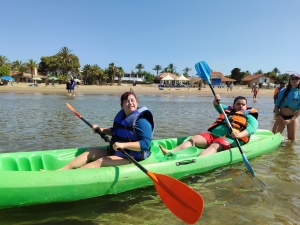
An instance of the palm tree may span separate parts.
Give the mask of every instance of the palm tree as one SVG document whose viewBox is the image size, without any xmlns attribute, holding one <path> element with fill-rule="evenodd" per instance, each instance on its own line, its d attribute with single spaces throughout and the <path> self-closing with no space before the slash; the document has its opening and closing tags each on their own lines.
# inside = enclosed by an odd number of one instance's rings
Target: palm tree
<svg viewBox="0 0 300 225">
<path fill-rule="evenodd" d="M 279 69 L 276 67 L 271 71 L 276 74 L 276 76 L 280 73 Z"/>
<path fill-rule="evenodd" d="M 183 74 L 186 78 L 188 76 L 188 72 L 192 70 L 193 69 L 187 67 L 183 69 L 183 73 L 184 72 Z"/>
<path fill-rule="evenodd" d="M 137 64 L 135 68 L 138 69 L 138 74 L 141 74 L 141 70 L 145 68 L 144 67 L 142 64 L 138 64 L 138 66 Z"/>
<path fill-rule="evenodd" d="M 159 72 L 160 71 L 162 70 L 162 67 L 159 65 L 155 65 L 153 69 L 151 70 L 155 70 L 157 73 L 157 77 Z"/>
<path fill-rule="evenodd" d="M 176 66 L 175 68 L 174 64 L 170 63 L 172 64 L 169 64 L 167 68 L 168 68 L 168 72 L 175 74 L 176 72 Z"/>
<path fill-rule="evenodd" d="M 31 72 L 31 78 L 33 78 L 33 72 L 35 68 L 38 68 L 38 64 L 33 59 L 29 59 L 27 65 L 28 69 L 29 68 Z"/>
<path fill-rule="evenodd" d="M 62 71 L 64 74 L 68 74 L 69 71 L 68 66 L 72 61 L 72 58 L 73 54 L 71 54 L 72 50 L 71 50 L 66 47 L 62 47 L 59 52 L 58 54 L 59 56 L 59 61 L 60 59 L 63 63 L 63 66 Z"/>
<path fill-rule="evenodd" d="M 263 74 L 263 71 L 262 70 L 258 70 L 258 71 L 253 74 Z"/>
<path fill-rule="evenodd" d="M 9 63 L 9 61 L 7 57 L 5 56 L 0 55 L 0 66 L 2 66 Z"/>
<path fill-rule="evenodd" d="M 11 63 L 11 67 L 12 71 L 13 71 L 17 73 L 13 76 L 17 79 L 16 80 L 22 79 L 20 78 L 23 77 L 23 75 L 27 70 L 28 69 L 27 64 L 22 62 L 23 61 L 16 60 Z"/>
<path fill-rule="evenodd" d="M 116 67 L 113 62 L 109 64 L 108 73 L 109 76 L 111 81 L 111 85 L 113 85 L 116 71 Z"/>
<path fill-rule="evenodd" d="M 84 80 L 84 83 L 87 84 L 91 85 L 92 83 L 92 81 L 90 77 L 91 71 L 91 66 L 90 64 L 86 64 L 86 66 L 85 64 L 82 70 L 82 76 Z"/>
<path fill-rule="evenodd" d="M 118 78 L 118 86 L 122 85 L 121 84 L 121 78 L 123 77 L 124 73 L 124 71 L 122 67 L 117 67 L 116 70 L 116 75 Z"/>
</svg>

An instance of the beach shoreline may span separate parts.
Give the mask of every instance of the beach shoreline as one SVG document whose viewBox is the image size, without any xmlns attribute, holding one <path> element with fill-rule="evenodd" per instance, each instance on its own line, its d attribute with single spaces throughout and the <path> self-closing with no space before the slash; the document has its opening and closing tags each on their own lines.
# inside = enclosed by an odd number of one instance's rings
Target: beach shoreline
<svg viewBox="0 0 300 225">
<path fill-rule="evenodd" d="M 85 93 L 86 94 L 116 94 L 120 95 L 132 88 L 137 95 L 142 94 L 160 94 L 169 95 L 167 94 L 176 95 L 189 95 L 210 96 L 212 94 L 208 85 L 200 90 L 197 88 L 189 88 L 185 87 L 181 88 L 164 88 L 164 90 L 159 90 L 157 85 L 139 85 L 135 86 L 124 84 L 120 86 L 116 85 L 109 86 L 111 85 L 102 86 L 98 85 L 80 85 L 80 87 L 75 89 L 75 94 Z M 14 83 L 14 85 L 9 84 L 5 86 L 0 86 L 0 93 L 32 94 L 35 93 L 44 93 L 67 94 L 66 85 L 64 84 L 57 84 L 54 86 L 51 85 L 45 86 L 45 84 L 41 84 L 37 87 L 29 86 L 29 83 Z M 227 88 L 214 88 L 215 92 L 220 95 L 235 96 L 241 95 L 248 98 L 253 96 L 253 93 L 251 93 L 251 89 L 245 86 L 235 86 L 232 91 L 227 91 Z M 273 96 L 274 89 L 260 89 L 258 95 L 259 96 Z"/>
</svg>

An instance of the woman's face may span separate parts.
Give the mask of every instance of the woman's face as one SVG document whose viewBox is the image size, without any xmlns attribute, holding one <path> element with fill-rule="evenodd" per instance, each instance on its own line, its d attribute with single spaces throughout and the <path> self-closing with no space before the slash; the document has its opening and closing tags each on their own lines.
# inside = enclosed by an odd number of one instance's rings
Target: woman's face
<svg viewBox="0 0 300 225">
<path fill-rule="evenodd" d="M 239 111 L 248 109 L 247 108 L 247 105 L 246 100 L 242 99 L 238 99 L 234 104 L 234 106 L 233 106 L 235 111 Z"/>
<path fill-rule="evenodd" d="M 290 79 L 290 83 L 292 87 L 295 87 L 299 85 L 300 81 L 300 79 L 299 78 L 294 76 L 295 77 L 291 77 Z"/>
<path fill-rule="evenodd" d="M 127 99 L 123 100 L 121 107 L 124 109 L 126 116 L 127 116 L 136 110 L 137 110 L 138 104 L 138 103 L 134 95 L 130 94 Z"/>
</svg>

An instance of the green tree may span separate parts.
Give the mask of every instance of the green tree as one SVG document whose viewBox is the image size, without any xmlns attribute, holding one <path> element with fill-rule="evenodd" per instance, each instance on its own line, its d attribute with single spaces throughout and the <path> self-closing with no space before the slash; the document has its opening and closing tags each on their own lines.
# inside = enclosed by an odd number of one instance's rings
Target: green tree
<svg viewBox="0 0 300 225">
<path fill-rule="evenodd" d="M 142 69 L 144 69 L 144 66 L 141 64 L 137 64 L 135 68 L 138 69 L 138 72 L 136 73 L 141 74 Z"/>
<path fill-rule="evenodd" d="M 27 67 L 30 69 L 31 73 L 31 78 L 33 78 L 33 72 L 35 68 L 38 68 L 38 64 L 33 59 L 29 59 L 27 63 Z"/>
<path fill-rule="evenodd" d="M 154 77 L 154 75 L 148 72 L 144 71 L 143 70 L 143 75 L 145 78 L 146 82 L 153 83 Z"/>
<path fill-rule="evenodd" d="M 160 70 L 161 72 L 162 68 L 160 65 L 155 65 L 153 69 L 151 70 L 155 70 L 157 73 L 156 77 L 157 76 L 158 76 Z"/>
<path fill-rule="evenodd" d="M 9 63 L 9 61 L 7 57 L 5 56 L 0 55 L 0 66 L 4 66 L 4 65 Z"/>
<path fill-rule="evenodd" d="M 116 70 L 117 69 L 113 62 L 109 64 L 108 70 L 108 74 L 110 78 L 111 84 L 112 85 L 113 85 L 115 76 Z"/>
<path fill-rule="evenodd" d="M 183 69 L 183 73 L 184 71 L 183 75 L 186 77 L 188 77 L 188 72 L 192 70 L 193 69 L 187 67 Z"/>
<path fill-rule="evenodd" d="M 10 73 L 10 69 L 9 65 L 4 65 L 0 66 L 0 77 L 3 76 L 11 74 Z"/>
<path fill-rule="evenodd" d="M 280 72 L 278 68 L 276 67 L 271 71 L 276 74 L 276 77 L 279 73 L 280 75 Z"/>
<path fill-rule="evenodd" d="M 16 60 L 11 63 L 11 67 L 12 71 L 17 72 L 14 76 L 16 79 L 16 80 L 20 80 L 23 75 L 27 70 L 28 69 L 27 64 L 22 62 L 23 61 Z"/>
<path fill-rule="evenodd" d="M 254 75 L 259 74 L 263 74 L 263 71 L 261 70 L 259 70 L 253 74 L 256 74 Z"/>
<path fill-rule="evenodd" d="M 231 78 L 236 80 L 237 84 L 238 82 L 239 84 L 244 77 L 245 75 L 245 73 L 240 71 L 242 70 L 238 68 L 234 68 L 231 72 Z"/>
<path fill-rule="evenodd" d="M 117 76 L 118 80 L 118 86 L 122 85 L 121 84 L 121 78 L 123 77 L 124 71 L 122 67 L 116 67 L 116 74 L 115 75 Z"/>
<path fill-rule="evenodd" d="M 73 54 L 71 54 L 72 50 L 70 50 L 70 49 L 66 47 L 62 47 L 59 51 L 58 55 L 60 60 L 62 61 L 62 65 L 63 64 L 61 69 L 62 69 L 63 74 L 68 74 L 69 70 L 68 66 L 69 66 L 70 63 L 71 65 L 72 59 Z"/>
<path fill-rule="evenodd" d="M 176 66 L 175 68 L 174 64 L 170 63 L 167 68 L 168 68 L 168 72 L 175 74 L 176 72 Z"/>
</svg>

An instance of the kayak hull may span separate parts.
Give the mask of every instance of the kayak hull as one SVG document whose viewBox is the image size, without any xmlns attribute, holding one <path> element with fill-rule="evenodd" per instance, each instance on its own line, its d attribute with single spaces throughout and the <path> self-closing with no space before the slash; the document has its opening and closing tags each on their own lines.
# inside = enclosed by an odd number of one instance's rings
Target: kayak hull
<svg viewBox="0 0 300 225">
<path fill-rule="evenodd" d="M 0 208 L 16 207 L 57 202 L 65 202 L 79 200 L 110 194 L 115 194 L 130 190 L 149 186 L 153 184 L 151 179 L 143 172 L 133 164 L 113 167 L 106 167 L 94 169 L 78 169 L 62 171 L 53 171 L 63 166 L 75 157 L 88 149 L 86 148 L 69 148 L 71 149 L 51 150 L 26 152 L 4 153 L 0 154 Z M 173 138 L 169 139 L 153 140 L 151 144 L 151 153 L 150 157 L 140 163 L 149 171 L 168 175 L 178 179 L 182 179 L 191 175 L 202 173 L 227 165 L 243 161 L 242 157 L 238 149 L 234 148 L 214 154 L 198 157 L 199 154 L 203 149 L 192 147 L 171 154 L 163 155 L 158 146 L 161 145 L 169 149 L 174 147 L 190 137 L 184 138 Z M 252 158 L 271 151 L 275 149 L 280 145 L 283 137 L 279 134 L 274 135 L 272 132 L 265 130 L 258 130 L 251 138 L 250 142 L 242 147 L 244 152 L 248 159 Z M 46 169 L 42 173 L 39 169 Z"/>
</svg>

